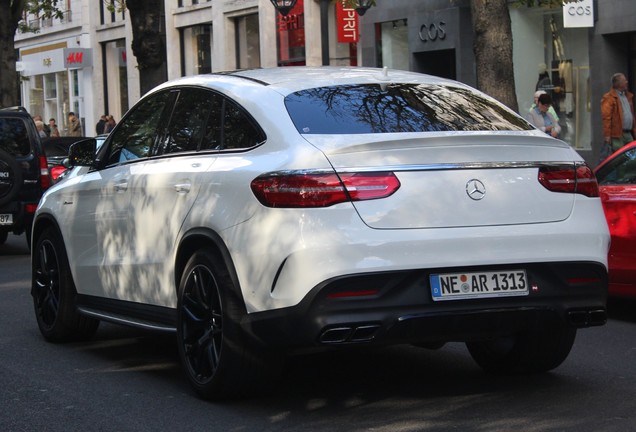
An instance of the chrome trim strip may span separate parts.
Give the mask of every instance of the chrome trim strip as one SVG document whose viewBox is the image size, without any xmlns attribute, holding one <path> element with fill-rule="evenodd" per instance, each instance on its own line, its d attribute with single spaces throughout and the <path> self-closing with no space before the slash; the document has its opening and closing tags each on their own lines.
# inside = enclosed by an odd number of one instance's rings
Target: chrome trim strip
<svg viewBox="0 0 636 432">
<path fill-rule="evenodd" d="M 337 172 L 405 172 L 428 171 L 457 170 L 505 169 L 515 169 L 568 166 L 579 167 L 585 165 L 585 161 L 579 161 L 559 162 L 555 161 L 547 162 L 534 161 L 524 162 L 476 162 L 454 163 L 423 164 L 405 165 L 395 165 L 364 167 L 340 167 L 336 169 Z M 307 169 L 303 170 L 289 170 L 272 172 L 263 174 L 267 176 L 279 176 L 317 174 L 333 174 L 334 170 L 330 169 Z"/>
</svg>

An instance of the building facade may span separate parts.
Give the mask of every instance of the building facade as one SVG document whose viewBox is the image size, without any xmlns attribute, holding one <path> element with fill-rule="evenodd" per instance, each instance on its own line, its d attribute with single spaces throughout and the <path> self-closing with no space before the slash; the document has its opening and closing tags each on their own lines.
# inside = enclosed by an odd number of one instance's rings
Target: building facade
<svg viewBox="0 0 636 432">
<path fill-rule="evenodd" d="M 189 75 L 244 68 L 292 65 L 345 65 L 384 66 L 444 76 L 477 86 L 470 6 L 470 0 L 380 0 L 362 17 L 330 0 L 300 0 L 287 16 L 278 15 L 269 0 L 164 0 L 166 66 L 168 80 Z M 525 115 L 531 106 L 533 94 L 538 87 L 552 94 L 563 132 L 562 138 L 576 149 L 591 163 L 596 162 L 601 141 L 600 98 L 609 88 L 610 77 L 615 72 L 624 72 L 632 83 L 636 78 L 636 3 L 631 0 L 583 0 L 574 9 L 517 7 L 510 1 L 510 15 L 512 24 L 514 73 L 520 114 Z M 16 36 L 23 103 L 33 115 L 56 118 L 64 131 L 67 113 L 72 110 L 80 117 L 86 136 L 94 135 L 94 125 L 102 114 L 112 114 L 117 120 L 140 98 L 139 71 L 131 51 L 132 31 L 127 14 L 107 7 L 118 2 L 99 0 L 65 0 L 64 19 L 24 17 L 40 27 L 39 33 L 21 33 Z M 564 23 L 570 13 L 584 19 L 588 14 L 587 28 Z"/>
</svg>

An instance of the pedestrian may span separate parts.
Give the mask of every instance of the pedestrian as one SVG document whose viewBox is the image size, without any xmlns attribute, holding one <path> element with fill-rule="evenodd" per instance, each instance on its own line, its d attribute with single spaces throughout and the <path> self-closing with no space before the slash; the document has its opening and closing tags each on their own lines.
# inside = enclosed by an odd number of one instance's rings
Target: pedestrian
<svg viewBox="0 0 636 432">
<path fill-rule="evenodd" d="M 43 130 L 46 136 L 46 137 L 50 136 L 50 129 L 48 125 L 44 123 L 42 117 L 39 115 L 37 115 L 33 117 L 34 122 L 36 122 L 36 127 L 38 121 L 42 122 L 43 126 Z"/>
<path fill-rule="evenodd" d="M 47 135 L 45 131 L 44 130 L 44 125 L 43 121 L 39 120 L 35 120 L 35 122 L 34 122 L 40 138 L 47 138 Z"/>
<path fill-rule="evenodd" d="M 611 79 L 612 88 L 608 92 L 603 95 L 601 102 L 601 111 L 604 141 L 605 151 L 611 154 L 626 144 L 634 140 L 636 132 L 634 121 L 634 115 L 633 94 L 628 91 L 628 81 L 623 73 L 615 73 Z"/>
<path fill-rule="evenodd" d="M 68 117 L 68 136 L 79 137 L 83 136 L 82 135 L 81 126 L 79 121 L 74 112 L 69 112 Z"/>
<path fill-rule="evenodd" d="M 534 97 L 534 101 L 529 110 L 529 112 L 530 112 L 536 108 L 539 96 L 543 94 L 547 94 L 547 92 L 543 90 L 539 90 L 535 92 Z M 548 113 L 550 113 L 558 123 L 559 117 L 554 109 L 555 108 L 551 105 L 548 110 Z"/>
<path fill-rule="evenodd" d="M 106 115 L 102 115 L 100 118 L 100 119 L 96 125 L 96 134 L 99 135 L 104 134 L 105 126 L 107 122 L 107 117 Z"/>
<path fill-rule="evenodd" d="M 116 121 L 115 121 L 113 116 L 112 115 L 108 115 L 106 125 L 105 123 L 104 133 L 109 133 L 113 130 L 116 125 Z"/>
<path fill-rule="evenodd" d="M 50 118 L 49 123 L 50 135 L 48 136 L 53 137 L 60 137 L 60 135 L 58 127 L 54 118 Z"/>
<path fill-rule="evenodd" d="M 546 93 L 543 93 L 537 99 L 537 106 L 527 114 L 527 120 L 536 127 L 550 136 L 554 138 L 558 137 L 561 131 L 558 121 L 548 112 L 552 104 L 552 99 L 550 95 Z"/>
</svg>

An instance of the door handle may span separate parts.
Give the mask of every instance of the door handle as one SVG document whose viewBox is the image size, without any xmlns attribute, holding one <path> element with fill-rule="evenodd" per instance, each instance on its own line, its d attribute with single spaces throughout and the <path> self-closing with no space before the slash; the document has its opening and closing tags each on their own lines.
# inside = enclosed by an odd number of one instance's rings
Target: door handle
<svg viewBox="0 0 636 432">
<path fill-rule="evenodd" d="M 188 182 L 184 183 L 175 184 L 174 187 L 175 191 L 178 193 L 180 193 L 185 194 L 189 192 L 191 188 L 191 184 Z"/>
<path fill-rule="evenodd" d="M 128 186 L 128 185 L 127 181 L 123 182 L 117 183 L 114 185 L 115 192 L 124 192 L 127 190 Z"/>
</svg>

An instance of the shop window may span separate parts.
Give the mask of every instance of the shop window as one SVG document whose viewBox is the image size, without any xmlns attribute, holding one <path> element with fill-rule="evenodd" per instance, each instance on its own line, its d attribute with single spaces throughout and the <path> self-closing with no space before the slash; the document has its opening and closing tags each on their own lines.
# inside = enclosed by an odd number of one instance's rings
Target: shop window
<svg viewBox="0 0 636 432">
<path fill-rule="evenodd" d="M 409 70 L 408 22 L 405 18 L 376 24 L 377 67 L 381 67 L 385 66 L 394 69 Z"/>
<path fill-rule="evenodd" d="M 184 28 L 181 31 L 182 57 L 182 75 L 185 76 L 209 73 L 212 71 L 211 56 L 212 28 L 210 23 L 205 25 L 200 25 Z"/>
<path fill-rule="evenodd" d="M 574 148 L 584 150 L 590 149 L 592 144 L 591 117 L 592 104 L 590 84 L 588 28 L 563 28 L 562 8 L 547 9 L 543 8 L 511 8 L 510 13 L 512 22 L 513 40 L 513 60 L 517 95 L 520 114 L 525 117 L 533 107 L 533 96 L 536 90 L 543 90 L 551 95 L 554 108 L 562 131 L 559 138 L 567 142 Z"/>
<path fill-rule="evenodd" d="M 258 14 L 251 14 L 234 19 L 235 23 L 237 39 L 236 56 L 236 60 L 237 68 L 255 68 L 260 67 L 260 42 L 259 29 Z"/>
<path fill-rule="evenodd" d="M 278 66 L 294 66 L 306 64 L 305 45 L 305 39 L 304 4 L 304 0 L 298 0 L 296 4 L 286 17 L 277 13 L 277 31 L 278 53 Z"/>
</svg>

